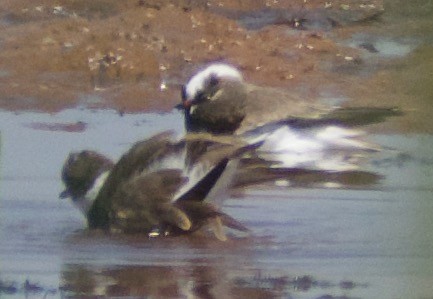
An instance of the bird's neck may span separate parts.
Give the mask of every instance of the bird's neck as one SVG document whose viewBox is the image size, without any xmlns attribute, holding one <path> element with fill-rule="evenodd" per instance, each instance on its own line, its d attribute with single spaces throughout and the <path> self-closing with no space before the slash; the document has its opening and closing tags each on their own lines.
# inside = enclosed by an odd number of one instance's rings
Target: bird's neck
<svg viewBox="0 0 433 299">
<path fill-rule="evenodd" d="M 95 180 L 91 188 L 82 196 L 77 197 L 72 200 L 74 205 L 75 205 L 86 217 L 92 206 L 107 178 L 110 172 L 108 171 L 104 171 L 106 172 L 101 173 Z"/>
</svg>

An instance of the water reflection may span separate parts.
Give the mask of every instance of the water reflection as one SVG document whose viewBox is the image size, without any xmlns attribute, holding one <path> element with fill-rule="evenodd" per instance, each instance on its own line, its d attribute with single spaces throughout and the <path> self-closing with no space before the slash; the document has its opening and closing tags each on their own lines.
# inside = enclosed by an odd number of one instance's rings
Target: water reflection
<svg viewBox="0 0 433 299">
<path fill-rule="evenodd" d="M 79 266 L 68 266 L 63 269 L 62 280 L 66 282 L 62 289 L 67 299 L 78 295 L 107 296 L 111 297 L 120 296 L 140 296 L 156 298 L 279 298 L 287 296 L 287 289 L 289 282 L 287 277 L 273 277 L 263 278 L 252 276 L 226 277 L 228 272 L 209 265 L 199 266 L 200 261 L 193 261 L 192 265 L 167 267 L 161 266 L 134 266 L 103 270 L 97 273 L 87 268 Z"/>
<path fill-rule="evenodd" d="M 365 172 L 334 173 L 294 172 L 289 186 L 264 186 L 228 200 L 224 209 L 248 226 L 255 233 L 222 244 L 199 236 L 178 239 L 156 240 L 88 233 L 81 215 L 67 202 L 56 199 L 60 190 L 59 169 L 69 151 L 90 147 L 116 158 L 135 141 L 160 130 L 184 127 L 182 118 L 177 114 L 120 116 L 114 111 L 98 111 L 71 109 L 57 114 L 0 112 L 1 144 L 0 228 L 0 297 L 13 298 L 69 298 L 102 296 L 123 297 L 189 298 L 431 298 L 433 291 L 433 211 L 432 190 L 433 182 L 432 135 L 379 135 L 373 136 L 380 145 L 400 150 L 376 157 Z M 385 1 L 384 24 L 377 24 L 376 32 L 353 36 L 353 46 L 363 45 L 367 59 L 381 55 L 394 58 L 412 51 L 400 64 L 388 65 L 391 75 L 381 73 L 368 83 L 360 96 L 363 104 L 380 102 L 385 98 L 397 99 L 397 105 L 416 112 L 399 127 L 398 132 L 431 132 L 432 56 L 432 0 Z M 410 44 L 414 37 L 424 45 Z M 9 75 L 0 69 L 0 78 Z M 83 102 L 99 100 L 83 98 Z M 373 85 L 385 86 L 385 91 Z M 378 91 L 385 92 L 378 98 Z M 8 22 L 4 17 L 0 23 Z"/>
<path fill-rule="evenodd" d="M 124 296 L 160 298 L 290 298 L 291 293 L 306 292 L 313 288 L 321 290 L 325 297 L 327 289 L 338 288 L 347 291 L 358 287 L 362 288 L 366 285 L 358 285 L 351 281 L 342 281 L 337 284 L 324 281 L 316 281 L 310 276 L 303 276 L 297 277 L 263 275 L 260 270 L 252 270 L 248 273 L 240 273 L 227 277 L 227 270 L 222 269 L 220 264 L 219 269 L 213 268 L 206 262 L 207 266 L 198 266 L 194 263 L 200 264 L 200 261 L 193 261 L 193 265 L 168 267 L 158 266 L 134 266 L 95 271 L 85 267 L 76 265 L 69 265 L 64 268 L 62 274 L 62 280 L 64 284 L 61 290 L 65 298 L 74 298 L 78 296 L 100 296 L 115 297 Z"/>
<path fill-rule="evenodd" d="M 424 295 L 430 289 L 424 283 L 433 276 L 432 258 L 431 211 L 432 161 L 430 151 L 433 141 L 430 135 L 401 136 L 395 135 L 371 136 L 386 148 L 398 148 L 399 152 L 386 150 L 367 165 L 365 171 L 326 173 L 298 169 L 290 173 L 290 185 L 265 185 L 228 199 L 223 209 L 250 228 L 252 233 L 246 236 L 235 236 L 223 243 L 205 236 L 194 235 L 187 238 L 149 239 L 136 236 L 119 236 L 87 231 L 82 216 L 67 202 L 56 199 L 60 189 L 59 168 L 70 149 L 92 147 L 116 157 L 138 139 L 164 127 L 182 127 L 181 115 L 126 115 L 122 117 L 112 111 L 78 110 L 65 111 L 55 115 L 32 113 L 15 114 L 1 112 L 2 140 L 1 223 L 2 227 L 0 289 L 2 295 L 38 297 L 42 295 L 71 297 L 84 296 L 125 296 L 221 298 L 328 298 L 342 296 L 371 298 L 372 293 L 386 298 L 408 289 Z M 105 138 L 109 130 L 125 132 L 114 139 Z M 85 123 L 84 129 L 74 130 L 69 125 Z M 26 154 L 31 147 L 33 155 Z"/>
</svg>

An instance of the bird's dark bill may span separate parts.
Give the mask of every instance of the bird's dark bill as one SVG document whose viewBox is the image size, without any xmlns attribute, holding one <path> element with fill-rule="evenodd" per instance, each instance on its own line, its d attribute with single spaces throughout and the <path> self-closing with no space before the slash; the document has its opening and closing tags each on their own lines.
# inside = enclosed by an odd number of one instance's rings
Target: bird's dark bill
<svg viewBox="0 0 433 299">
<path fill-rule="evenodd" d="M 181 110 L 185 110 L 186 107 L 185 106 L 183 102 L 181 103 L 180 103 L 174 106 L 174 109 Z"/>
</svg>

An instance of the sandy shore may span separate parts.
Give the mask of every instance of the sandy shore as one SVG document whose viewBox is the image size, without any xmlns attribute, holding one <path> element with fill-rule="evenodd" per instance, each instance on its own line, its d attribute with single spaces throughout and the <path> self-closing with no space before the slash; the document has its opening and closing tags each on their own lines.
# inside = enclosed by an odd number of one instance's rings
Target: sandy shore
<svg viewBox="0 0 433 299">
<path fill-rule="evenodd" d="M 31 1 L 22 0 L 2 5 L 3 19 L 7 29 L 1 32 L 2 46 L 0 68 L 3 72 L 2 81 L 3 95 L 0 106 L 9 109 L 35 109 L 54 111 L 75 105 L 91 97 L 93 106 L 108 107 L 130 111 L 167 110 L 179 100 L 179 85 L 185 82 L 194 70 L 211 61 L 227 61 L 237 66 L 244 72 L 246 79 L 257 84 L 291 89 L 308 88 L 306 98 L 316 96 L 316 88 L 341 80 L 339 75 L 322 68 L 324 61 L 339 66 L 359 63 L 357 50 L 339 45 L 329 38 L 326 32 L 333 28 L 339 17 L 330 20 L 331 12 L 353 17 L 354 21 L 343 25 L 348 29 L 356 23 L 382 13 L 381 2 L 374 1 L 364 8 L 345 6 L 337 0 L 327 9 L 324 1 L 268 1 L 209 1 L 206 6 L 200 1 L 94 1 L 90 5 L 85 1 L 46 1 L 35 3 Z M 314 22 L 320 23 L 310 30 L 305 30 L 305 25 Z M 258 15 L 251 12 L 263 11 Z"/>
<path fill-rule="evenodd" d="M 187 0 L 92 0 L 16 0 L 0 2 L 0 72 L 1 184 L 2 230 L 0 245 L 0 297 L 48 298 L 86 296 L 127 296 L 231 298 L 426 298 L 432 295 L 432 171 L 433 121 L 431 100 L 433 96 L 433 17 L 432 1 L 382 1 L 260 0 L 215 1 Z M 82 216 L 69 203 L 56 198 L 62 188 L 59 176 L 60 166 L 71 149 L 95 148 L 114 157 L 120 156 L 133 141 L 162 130 L 183 129 L 180 113 L 143 113 L 170 111 L 180 98 L 180 86 L 199 68 L 212 61 L 226 61 L 239 67 L 248 82 L 287 90 L 298 94 L 307 101 L 328 100 L 332 103 L 355 106 L 398 106 L 406 114 L 366 129 L 386 150 L 370 164 L 372 176 L 346 177 L 341 183 L 353 184 L 348 188 L 318 188 L 313 177 L 307 177 L 296 186 L 251 190 L 242 198 L 237 195 L 225 203 L 227 212 L 247 225 L 253 233 L 252 238 L 236 238 L 223 244 L 211 240 L 182 238 L 154 240 L 88 233 Z M 100 110 L 76 109 L 77 105 Z"/>
<path fill-rule="evenodd" d="M 381 0 L 355 1 L 328 1 L 318 0 L 264 1 L 250 0 L 228 1 L 176 1 L 172 0 L 148 1 L 131 0 L 125 1 L 104 0 L 92 1 L 19 0 L 0 3 L 0 23 L 3 28 L 0 34 L 0 85 L 2 90 L 0 108 L 11 110 L 32 110 L 54 112 L 79 105 L 100 108 L 112 108 L 125 112 L 168 111 L 179 101 L 180 85 L 186 82 L 193 72 L 207 63 L 215 61 L 229 62 L 240 68 L 248 81 L 260 85 L 286 89 L 298 93 L 306 100 L 321 98 L 341 98 L 356 106 L 368 105 L 397 106 L 409 111 L 423 111 L 424 103 L 408 103 L 407 89 L 395 90 L 395 82 L 406 83 L 406 77 L 396 77 L 394 73 L 371 71 L 378 68 L 377 45 L 368 41 L 341 42 L 359 33 L 370 34 L 383 25 L 380 19 L 385 11 Z M 430 131 L 430 117 L 410 117 L 398 125 L 400 130 Z M 392 63 L 381 61 L 379 67 Z M 371 73 L 365 77 L 366 70 Z"/>
</svg>

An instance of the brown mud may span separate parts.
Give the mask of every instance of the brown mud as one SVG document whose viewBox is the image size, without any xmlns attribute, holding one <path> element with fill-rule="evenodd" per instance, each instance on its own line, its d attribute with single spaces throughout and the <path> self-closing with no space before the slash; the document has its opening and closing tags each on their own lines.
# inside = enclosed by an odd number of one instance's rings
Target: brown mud
<svg viewBox="0 0 433 299">
<path fill-rule="evenodd" d="M 33 109 L 47 111 L 56 111 L 79 104 L 84 94 L 92 94 L 101 99 L 94 106 L 115 108 L 132 112 L 169 109 L 179 100 L 179 84 L 184 83 L 195 69 L 211 61 L 227 61 L 239 67 L 244 73 L 247 80 L 257 84 L 295 90 L 301 86 L 309 89 L 305 97 L 317 96 L 318 88 L 330 84 L 343 84 L 341 75 L 323 69 L 321 65 L 326 61 L 338 66 L 360 63 L 358 50 L 340 45 L 328 37 L 326 31 L 336 26 L 347 28 L 366 21 L 381 14 L 383 9 L 382 1 L 366 1 L 365 6 L 351 5 L 346 1 L 333 1 L 331 5 L 324 1 L 209 1 L 205 3 L 201 1 L 91 1 L 28 1 L 23 0 L 0 4 L 3 26 L 1 34 L 0 68 L 4 73 L 1 79 L 3 93 L 0 104 L 5 109 Z M 250 26 L 258 23 L 261 27 L 257 30 L 249 30 L 242 26 L 242 20 L 249 19 Z M 302 30 L 307 23 L 319 22 L 316 29 Z M 342 21 L 338 14 L 345 15 L 350 21 Z M 161 87 L 161 83 L 166 84 L 167 88 Z"/>
<path fill-rule="evenodd" d="M 432 157 L 433 137 L 432 97 L 433 35 L 433 3 L 425 0 L 360 1 L 278 0 L 199 1 L 81 0 L 0 1 L 0 126 L 1 130 L 0 217 L 0 296 L 16 298 L 90 297 L 223 298 L 430 298 L 433 291 Z M 308 100 L 328 100 L 331 104 L 357 106 L 398 106 L 406 114 L 370 128 L 369 137 L 387 149 L 367 165 L 369 173 L 352 173 L 341 176 L 326 174 L 296 174 L 297 181 L 288 186 L 258 188 L 230 197 L 224 205 L 225 211 L 251 229 L 251 236 L 235 236 L 223 244 L 209 238 L 197 236 L 151 240 L 124 236 L 109 236 L 87 231 L 82 216 L 67 202 L 58 200 L 57 195 L 62 188 L 59 176 L 60 167 L 71 150 L 91 147 L 116 158 L 138 139 L 163 130 L 183 130 L 181 113 L 138 113 L 169 111 L 179 100 L 180 87 L 200 66 L 212 61 L 224 61 L 239 66 L 248 82 L 289 90 Z"/>
<path fill-rule="evenodd" d="M 53 112 L 83 104 L 90 107 L 111 108 L 126 112 L 169 111 L 179 100 L 180 85 L 186 82 L 192 73 L 205 64 L 214 61 L 230 62 L 240 68 L 248 81 L 259 85 L 277 87 L 298 93 L 306 100 L 319 98 L 326 94 L 347 99 L 349 105 L 374 105 L 397 106 L 409 112 L 407 119 L 387 126 L 388 129 L 397 125 L 403 131 L 430 131 L 430 117 L 416 117 L 414 111 L 423 111 L 424 101 L 412 101 L 408 104 L 407 78 L 396 75 L 385 66 L 396 64 L 390 59 L 381 62 L 381 71 L 365 76 L 358 75 L 363 69 L 376 69 L 378 58 L 373 55 L 379 51 L 373 43 L 365 42 L 350 45 L 340 42 L 358 32 L 375 33 L 380 28 L 387 30 L 382 17 L 388 6 L 379 0 L 357 1 L 325 1 L 321 0 L 263 1 L 250 0 L 234 1 L 144 1 L 132 0 L 124 1 L 102 0 L 89 2 L 81 0 L 71 1 L 48 0 L 38 1 L 21 0 L 0 3 L 0 24 L 3 28 L 0 33 L 0 85 L 2 90 L 0 108 L 11 110 L 35 110 Z M 423 58 L 415 58 L 415 62 L 409 61 L 415 83 L 422 77 L 417 68 L 429 66 L 416 64 Z"/>
</svg>

